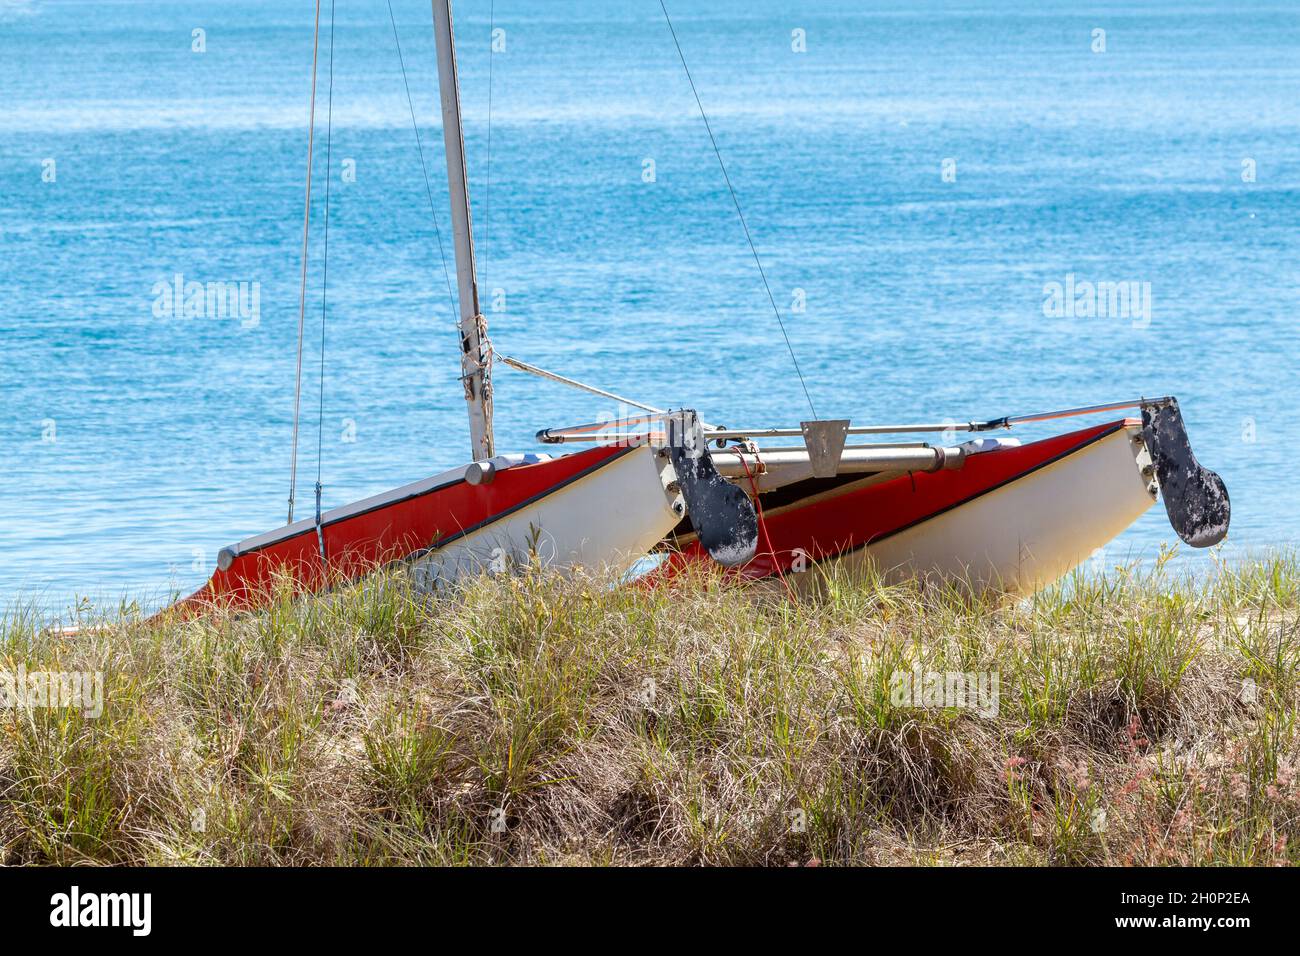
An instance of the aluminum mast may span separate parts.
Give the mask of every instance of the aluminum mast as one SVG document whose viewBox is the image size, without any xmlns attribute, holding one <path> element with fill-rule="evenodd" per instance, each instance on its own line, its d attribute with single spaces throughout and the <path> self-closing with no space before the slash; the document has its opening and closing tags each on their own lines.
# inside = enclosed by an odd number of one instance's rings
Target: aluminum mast
<svg viewBox="0 0 1300 956">
<path fill-rule="evenodd" d="M 457 67 L 455 57 L 450 0 L 432 0 L 438 71 L 458 288 L 462 378 L 469 415 L 473 460 L 493 458 L 494 445 L 492 414 L 491 349 L 485 320 L 479 310 L 474 249 L 462 126 Z"/>
</svg>

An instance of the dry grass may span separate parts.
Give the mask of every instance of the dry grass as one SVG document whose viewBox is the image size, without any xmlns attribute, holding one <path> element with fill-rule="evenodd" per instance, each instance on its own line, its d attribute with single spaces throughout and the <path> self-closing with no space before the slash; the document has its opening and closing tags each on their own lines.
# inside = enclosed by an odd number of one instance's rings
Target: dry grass
<svg viewBox="0 0 1300 956">
<path fill-rule="evenodd" d="M 71 636 L 40 628 L 36 615 L 14 611 L 0 628 L 0 669 L 103 671 L 106 709 L 98 720 L 71 709 L 0 709 L 0 854 L 7 863 L 360 864 L 856 864 L 860 863 L 1267 864 L 1296 862 L 1300 806 L 1296 725 L 1300 567 L 1290 554 L 1226 569 L 1202 584 L 1123 568 L 1023 602 L 970 599 L 955 591 L 836 578 L 796 604 L 780 593 L 701 578 L 670 591 L 612 587 L 607 579 L 564 580 L 537 572 L 475 581 L 451 596 L 421 597 L 398 572 L 304 602 L 280 594 L 263 614 L 146 624 L 128 607 Z M 996 717 L 956 708 L 899 706 L 890 699 L 894 673 L 911 670 L 998 673 L 1000 696 Z"/>
</svg>

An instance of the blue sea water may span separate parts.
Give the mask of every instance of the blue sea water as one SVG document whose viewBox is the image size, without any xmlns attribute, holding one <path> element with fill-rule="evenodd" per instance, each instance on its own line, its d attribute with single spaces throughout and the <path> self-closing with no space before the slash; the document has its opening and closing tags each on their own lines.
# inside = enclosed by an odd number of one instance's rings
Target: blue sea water
<svg viewBox="0 0 1300 956">
<path fill-rule="evenodd" d="M 723 0 L 704 5 L 668 4 L 819 414 L 868 420 L 964 420 L 1153 394 L 1178 395 L 1199 457 L 1226 477 L 1235 510 L 1228 554 L 1297 543 L 1293 442 L 1300 274 L 1300 7 L 1287 3 L 870 2 Z M 312 2 L 0 2 L 0 605 L 22 594 L 54 608 L 79 595 L 157 602 L 206 578 L 219 547 L 283 522 L 288 486 L 313 6 Z M 726 424 L 796 424 L 808 410 L 656 0 L 462 0 L 455 6 L 482 295 L 498 350 L 658 405 L 689 405 Z M 322 35 L 299 508 L 308 513 L 317 469 L 321 265 L 326 178 L 330 189 L 328 300 L 320 466 L 327 508 L 464 462 L 468 445 L 453 321 L 385 0 L 336 0 L 330 166 L 325 151 L 329 2 Z M 501 368 L 497 373 L 497 437 L 502 450 L 536 450 L 534 431 L 615 411 L 609 403 Z M 439 222 L 449 236 L 429 3 L 393 0 Z M 1149 317 L 1045 316 L 1045 285 L 1075 280 L 1150 283 Z M 156 291 L 179 272 L 188 280 L 258 283 L 257 319 L 168 317 Z M 1106 557 L 1150 556 L 1174 537 L 1158 507 L 1111 545 Z M 1193 571 L 1213 566 L 1206 553 L 1182 556 Z M 505 49 L 491 53 L 493 23 Z"/>
</svg>

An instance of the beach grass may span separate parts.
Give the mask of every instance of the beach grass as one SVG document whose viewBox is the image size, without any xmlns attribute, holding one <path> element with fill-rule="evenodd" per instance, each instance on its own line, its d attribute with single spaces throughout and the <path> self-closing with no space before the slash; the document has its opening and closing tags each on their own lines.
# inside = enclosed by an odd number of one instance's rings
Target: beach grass
<svg viewBox="0 0 1300 956">
<path fill-rule="evenodd" d="M 133 607 L 79 609 L 75 634 L 53 627 L 32 609 L 12 608 L 0 626 L 0 673 L 102 673 L 103 714 L 15 701 L 0 711 L 0 856 L 6 864 L 666 864 L 670 865 L 1027 864 L 1039 865 L 1290 864 L 1300 859 L 1300 788 L 1296 720 L 1300 664 L 1300 560 L 1279 552 L 1186 578 L 1160 565 L 1076 576 L 1030 599 L 971 595 L 958 588 L 830 574 L 797 600 L 778 587 L 742 586 L 705 571 L 669 587 L 618 586 L 608 575 L 561 576 L 535 569 L 473 580 L 444 595 L 422 594 L 399 569 L 305 600 L 280 586 L 262 611 L 147 620 Z"/>
</svg>

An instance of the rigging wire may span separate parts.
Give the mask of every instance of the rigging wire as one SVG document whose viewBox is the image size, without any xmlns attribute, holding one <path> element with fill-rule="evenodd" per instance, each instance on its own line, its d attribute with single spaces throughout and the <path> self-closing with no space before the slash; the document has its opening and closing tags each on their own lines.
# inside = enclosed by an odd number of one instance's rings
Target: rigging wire
<svg viewBox="0 0 1300 956">
<path fill-rule="evenodd" d="M 488 260 L 488 243 L 490 232 L 490 200 L 491 180 L 492 136 L 493 80 L 493 68 L 495 57 L 495 51 L 492 45 L 495 41 L 495 19 L 494 14 L 495 0 L 490 1 L 490 22 L 488 68 L 487 133 L 485 170 L 486 179 L 482 250 L 485 267 Z"/>
<path fill-rule="evenodd" d="M 785 575 L 780 558 L 772 545 L 762 508 L 760 491 L 754 475 L 745 459 L 743 450 L 737 456 L 750 486 L 752 499 L 755 509 L 761 538 L 767 539 L 767 551 L 762 554 L 770 556 L 777 575 L 791 601 L 796 601 L 796 595 Z M 763 464 L 759 457 L 758 447 L 750 442 L 756 462 L 756 468 L 761 471 Z"/>
<path fill-rule="evenodd" d="M 788 333 L 771 289 L 724 161 L 688 66 L 664 1 L 660 0 L 660 5 L 714 151 L 718 161 L 748 244 L 787 347 L 803 392 L 814 419 L 818 417 Z"/>
<path fill-rule="evenodd" d="M 428 173 L 424 158 L 423 149 L 401 48 L 391 0 L 387 4 L 409 109 L 416 141 L 426 193 L 436 237 L 439 254 L 443 269 L 454 324 L 458 311 L 457 297 L 453 291 L 443 242 L 437 216 Z"/>
<path fill-rule="evenodd" d="M 287 524 L 293 524 L 301 412 L 302 375 L 305 333 L 305 307 L 309 252 L 310 220 L 314 155 L 315 109 L 316 104 L 321 0 L 315 0 L 306 189 L 301 266 L 299 314 L 296 358 L 290 488 L 288 500 Z M 333 42 L 335 22 L 335 0 L 331 0 L 327 137 L 325 219 L 325 243 L 322 284 L 321 348 L 319 377 L 316 503 L 317 531 L 320 538 L 320 509 L 323 444 L 323 407 L 326 325 L 330 178 L 332 130 Z M 426 191 L 453 319 L 457 308 L 422 145 L 391 0 L 387 4 Z M 324 544 L 320 539 L 321 550 L 324 558 Z"/>
<path fill-rule="evenodd" d="M 517 370 L 566 385 L 658 415 L 668 415 L 668 410 L 643 403 L 544 369 L 498 352 L 493 352 L 493 359 Z"/>
<path fill-rule="evenodd" d="M 332 106 L 335 20 L 335 0 L 331 0 L 330 11 L 330 34 L 327 101 L 326 188 L 324 207 L 324 235 L 322 265 L 321 308 L 321 325 L 319 371 L 317 471 L 315 487 L 315 522 L 319 549 L 323 562 L 326 558 L 321 519 L 323 436 L 323 422 L 328 274 L 328 260 L 331 182 L 333 178 L 332 165 Z"/>
<path fill-rule="evenodd" d="M 303 236 L 301 261 L 300 305 L 299 309 L 291 465 L 291 472 L 287 524 L 292 524 L 295 498 L 297 461 L 298 455 L 305 311 L 305 301 L 308 261 L 314 138 L 314 124 L 317 83 L 317 65 L 321 0 L 316 0 L 309 122 L 309 132 Z"/>
</svg>

